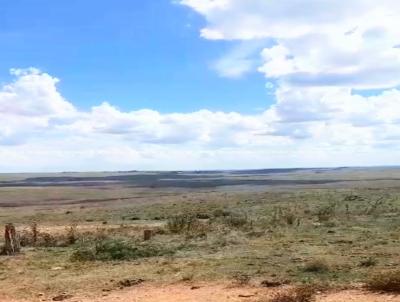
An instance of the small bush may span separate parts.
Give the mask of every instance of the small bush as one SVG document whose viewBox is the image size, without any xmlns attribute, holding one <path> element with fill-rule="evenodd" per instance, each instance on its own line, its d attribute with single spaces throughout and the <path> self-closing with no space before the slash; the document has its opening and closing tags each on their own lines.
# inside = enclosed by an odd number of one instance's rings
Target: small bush
<svg viewBox="0 0 400 302">
<path fill-rule="evenodd" d="M 303 270 L 304 272 L 319 273 L 324 273 L 329 271 L 329 265 L 324 260 L 320 259 L 316 259 L 309 262 L 304 265 Z"/>
<path fill-rule="evenodd" d="M 316 300 L 316 289 L 314 286 L 310 285 L 305 285 L 303 286 L 297 287 L 290 290 L 286 292 L 280 292 L 274 295 L 274 297 L 270 300 L 268 301 L 273 302 L 312 302 Z"/>
<path fill-rule="evenodd" d="M 76 262 L 95 261 L 96 259 L 96 257 L 94 252 L 92 249 L 85 247 L 79 247 L 81 248 L 76 248 L 71 256 L 71 261 Z"/>
<path fill-rule="evenodd" d="M 325 206 L 318 209 L 316 214 L 319 222 L 321 222 L 320 223 L 329 221 L 329 220 L 335 216 L 336 206 L 336 204 L 332 203 L 330 204 Z"/>
<path fill-rule="evenodd" d="M 216 218 L 222 217 L 226 217 L 231 215 L 231 212 L 227 210 L 219 209 L 217 209 L 213 211 L 213 216 Z"/>
<path fill-rule="evenodd" d="M 274 208 L 271 214 L 270 225 L 275 227 L 280 226 L 299 226 L 301 221 L 300 216 L 297 210 L 280 207 L 274 207 Z"/>
<path fill-rule="evenodd" d="M 21 245 L 23 247 L 31 246 L 35 245 L 32 235 L 32 233 L 28 231 L 24 230 L 19 233 L 20 246 Z"/>
<path fill-rule="evenodd" d="M 42 247 L 55 247 L 59 245 L 56 237 L 48 233 L 42 232 L 40 232 L 38 236 L 38 240 L 36 245 Z"/>
<path fill-rule="evenodd" d="M 194 216 L 196 215 L 187 214 L 181 214 L 172 217 L 168 219 L 167 223 L 167 227 L 168 231 L 172 233 L 177 234 L 185 232 L 188 232 L 192 230 L 198 219 Z"/>
<path fill-rule="evenodd" d="M 204 219 L 209 219 L 212 217 L 207 213 L 197 213 L 196 216 L 197 219 L 201 219 L 206 220 Z"/>
<path fill-rule="evenodd" d="M 67 233 L 66 238 L 66 244 L 70 245 L 75 244 L 75 243 L 77 240 L 76 230 L 76 226 L 74 225 L 73 225 L 66 229 Z"/>
<path fill-rule="evenodd" d="M 286 224 L 290 225 L 294 225 L 297 219 L 294 213 L 289 212 L 285 214 L 284 218 L 286 222 Z"/>
<path fill-rule="evenodd" d="M 377 264 L 377 260 L 371 257 L 368 258 L 363 260 L 362 260 L 359 265 L 361 267 L 371 267 L 376 265 Z"/>
<path fill-rule="evenodd" d="M 384 272 L 378 273 L 374 275 L 368 280 L 366 284 L 366 288 L 372 291 L 400 293 L 400 271 L 394 271 L 390 272 Z"/>
<path fill-rule="evenodd" d="M 246 214 L 238 213 L 232 213 L 228 216 L 225 216 L 221 217 L 222 221 L 222 223 L 231 228 L 240 229 L 250 230 L 253 226 L 253 222 L 250 220 Z"/>
<path fill-rule="evenodd" d="M 30 227 L 32 235 L 32 243 L 35 245 L 37 242 L 39 231 L 38 232 L 38 227 L 37 223 L 33 222 L 35 223 L 32 223 Z"/>
</svg>

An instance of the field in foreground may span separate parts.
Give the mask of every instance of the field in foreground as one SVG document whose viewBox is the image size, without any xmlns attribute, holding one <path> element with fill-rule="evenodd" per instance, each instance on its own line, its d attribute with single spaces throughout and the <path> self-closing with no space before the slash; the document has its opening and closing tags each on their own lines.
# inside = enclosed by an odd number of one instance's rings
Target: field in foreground
<svg viewBox="0 0 400 302">
<path fill-rule="evenodd" d="M 232 295 L 229 301 L 270 301 L 276 292 L 306 285 L 313 287 L 320 301 L 399 301 L 392 294 L 400 291 L 399 246 L 400 232 L 400 169 L 393 168 L 353 169 L 269 170 L 260 171 L 189 173 L 133 173 L 40 175 L 0 175 L 0 224 L 11 222 L 17 226 L 23 247 L 23 254 L 13 257 L 0 257 L 0 296 L 9 301 L 13 299 L 25 299 L 29 301 L 50 301 L 55 298 L 71 301 L 133 301 L 156 301 L 167 301 L 167 293 L 180 292 L 182 301 L 206 301 L 201 297 L 209 294 Z M 143 230 L 151 231 L 151 240 L 143 240 Z M 388 291 L 390 296 L 375 294 Z M 384 285 L 376 280 L 388 280 Z M 348 291 L 335 293 L 339 289 Z"/>
</svg>

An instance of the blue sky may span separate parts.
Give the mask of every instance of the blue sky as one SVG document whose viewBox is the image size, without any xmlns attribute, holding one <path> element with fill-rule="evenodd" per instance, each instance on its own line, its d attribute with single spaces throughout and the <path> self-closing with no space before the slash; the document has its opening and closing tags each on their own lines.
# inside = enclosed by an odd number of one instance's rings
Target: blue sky
<svg viewBox="0 0 400 302">
<path fill-rule="evenodd" d="M 233 169 L 332 166 L 395 165 L 400 163 L 400 2 L 396 0 L 295 0 L 268 1 L 264 0 L 114 0 L 8 0 L 0 2 L 0 172 L 43 171 Z"/>
<path fill-rule="evenodd" d="M 107 0 L 85 1 L 23 0 L 3 1 L 0 10 L 0 82 L 9 81 L 8 72 L 9 68 L 24 68 L 33 66 L 62 79 L 59 88 L 63 95 L 81 109 L 87 109 L 102 101 L 109 101 L 123 110 L 149 108 L 165 112 L 186 112 L 206 108 L 212 110 L 254 112 L 267 107 L 269 96 L 263 85 L 264 79 L 261 74 L 254 72 L 240 79 L 232 79 L 221 77 L 212 69 L 212 64 L 238 43 L 227 41 L 209 41 L 199 37 L 199 30 L 205 23 L 204 19 L 189 8 L 177 4 L 173 4 L 171 0 L 137 1 L 118 0 L 111 2 Z"/>
</svg>

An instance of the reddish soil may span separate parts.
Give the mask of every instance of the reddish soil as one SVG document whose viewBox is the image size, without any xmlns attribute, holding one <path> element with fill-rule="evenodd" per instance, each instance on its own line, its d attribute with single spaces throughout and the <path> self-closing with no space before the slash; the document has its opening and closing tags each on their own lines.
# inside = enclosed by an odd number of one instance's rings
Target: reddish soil
<svg viewBox="0 0 400 302">
<path fill-rule="evenodd" d="M 239 287 L 235 287 L 228 284 L 198 284 L 194 285 L 184 284 L 163 285 L 149 284 L 143 284 L 118 291 L 110 292 L 106 292 L 98 297 L 74 297 L 63 300 L 69 302 L 245 302 L 268 301 L 268 298 L 272 296 L 276 290 L 271 289 L 243 286 Z M 387 295 L 377 294 L 356 290 L 348 290 L 321 295 L 317 298 L 317 302 L 400 302 L 400 295 Z M 0 302 L 29 302 L 27 301 L 19 301 L 0 297 Z M 52 298 L 45 299 L 42 296 L 30 301 L 52 301 Z"/>
</svg>

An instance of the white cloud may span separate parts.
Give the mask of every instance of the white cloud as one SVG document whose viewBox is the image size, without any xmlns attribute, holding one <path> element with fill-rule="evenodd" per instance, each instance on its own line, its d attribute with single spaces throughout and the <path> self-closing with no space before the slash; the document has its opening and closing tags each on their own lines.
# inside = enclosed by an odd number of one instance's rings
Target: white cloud
<svg viewBox="0 0 400 302">
<path fill-rule="evenodd" d="M 0 171 L 104 170 L 155 169 L 187 169 L 248 168 L 296 166 L 321 166 L 375 164 L 390 164 L 397 158 L 400 135 L 400 110 L 398 104 L 400 91 L 393 89 L 376 96 L 366 97 L 352 95 L 349 88 L 313 88 L 294 89 L 282 87 L 277 87 L 277 103 L 260 114 L 248 115 L 232 112 L 215 112 L 204 110 L 188 113 L 174 113 L 164 114 L 148 109 L 125 112 L 106 102 L 94 107 L 88 111 L 79 111 L 58 92 L 56 79 L 45 73 L 33 69 L 14 71 L 15 81 L 0 88 Z M 350 155 L 357 154 L 357 158 L 353 159 Z M 388 147 L 392 152 L 387 155 Z"/>
<path fill-rule="evenodd" d="M 327 154 L 333 155 L 340 148 L 341 156 L 331 157 L 330 162 L 340 165 L 346 161 L 345 151 L 350 155 L 356 150 L 362 150 L 371 163 L 376 164 L 376 157 L 366 154 L 383 153 L 388 158 L 395 159 L 392 164 L 398 163 L 400 159 L 397 148 L 400 132 L 400 92 L 397 88 L 400 84 L 400 2 L 392 0 L 352 0 L 348 1 L 292 0 L 270 1 L 258 0 L 182 0 L 181 4 L 188 6 L 204 16 L 208 23 L 201 31 L 202 37 L 212 40 L 218 39 L 240 41 L 247 43 L 261 39 L 272 41 L 271 45 L 260 51 L 258 58 L 262 60 L 257 69 L 265 75 L 268 87 L 271 81 L 275 83 L 276 103 L 265 111 L 270 129 L 264 135 L 291 139 L 310 152 L 316 153 L 323 148 Z M 368 97 L 359 91 L 377 89 L 376 95 Z"/>
<path fill-rule="evenodd" d="M 202 30 L 202 36 L 209 39 L 248 40 L 269 38 L 275 40 L 275 45 L 263 51 L 262 56 L 265 62 L 259 69 L 269 78 L 277 78 L 293 86 L 343 86 L 362 89 L 379 88 L 390 88 L 400 85 L 400 21 L 400 2 L 392 0 L 352 0 L 348 1 L 292 0 L 273 1 L 257 0 L 183 0 L 182 4 L 187 5 L 204 15 L 208 22 L 207 27 Z"/>
<path fill-rule="evenodd" d="M 3 86 L 0 92 L 0 113 L 10 115 L 41 117 L 47 117 L 73 114 L 75 110 L 72 104 L 71 104 L 62 97 L 57 90 L 56 85 L 59 80 L 34 68 L 27 69 L 12 69 L 10 73 L 18 78 L 13 83 Z"/>
</svg>

